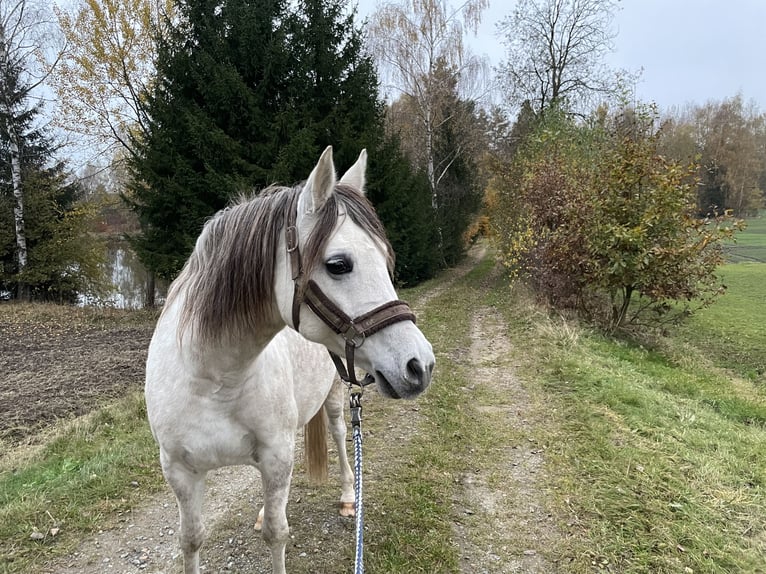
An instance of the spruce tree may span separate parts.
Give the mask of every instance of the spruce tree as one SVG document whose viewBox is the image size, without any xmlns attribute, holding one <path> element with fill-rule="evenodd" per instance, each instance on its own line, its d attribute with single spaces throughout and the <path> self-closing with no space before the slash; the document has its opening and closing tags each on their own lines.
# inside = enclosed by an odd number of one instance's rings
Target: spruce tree
<svg viewBox="0 0 766 574">
<path fill-rule="evenodd" d="M 284 105 L 281 100 L 285 91 L 284 71 L 288 68 L 285 21 L 285 2 L 278 0 L 228 0 L 224 3 L 206 0 L 191 0 L 179 3 L 179 19 L 166 36 L 158 40 L 158 81 L 148 95 L 149 136 L 134 143 L 138 154 L 131 161 L 134 182 L 127 198 L 138 214 L 143 234 L 132 239 L 138 253 L 149 269 L 166 278 L 172 278 L 186 259 L 206 218 L 225 205 L 230 197 L 251 187 L 260 187 L 270 183 L 270 174 L 279 150 L 279 139 L 271 124 Z"/>
<path fill-rule="evenodd" d="M 295 181 L 307 176 L 326 145 L 334 145 L 336 163 L 342 168 L 352 165 L 362 148 L 368 148 L 372 156 L 382 137 L 382 104 L 378 97 L 378 82 L 372 58 L 364 53 L 362 35 L 354 23 L 354 15 L 346 13 L 347 0 L 301 0 L 290 20 L 291 40 L 288 50 L 293 67 L 290 71 L 290 105 L 283 111 L 277 128 L 285 135 L 285 144 L 273 174 L 278 181 Z"/>
<path fill-rule="evenodd" d="M 324 147 L 333 145 L 339 171 L 352 165 L 362 148 L 368 148 L 371 167 L 369 181 L 375 201 L 385 201 L 389 192 L 399 198 L 394 203 L 404 205 L 422 182 L 412 174 L 400 154 L 397 161 L 385 139 L 378 83 L 372 59 L 363 52 L 363 37 L 346 8 L 347 0 L 301 0 L 296 6 L 281 0 L 186 0 L 179 5 L 180 20 L 159 44 L 158 81 L 147 97 L 150 122 L 149 137 L 136 143 L 137 154 L 132 163 L 134 182 L 129 198 L 142 224 L 142 234 L 132 239 L 143 262 L 159 275 L 172 279 L 185 261 L 206 218 L 225 205 L 232 196 L 276 182 L 291 185 L 307 177 Z M 383 225 L 400 224 L 412 218 L 401 218 L 402 209 L 382 208 Z M 423 234 L 394 232 L 394 248 L 404 253 L 409 248 L 404 242 Z M 428 276 L 431 263 L 421 262 L 409 266 L 417 270 L 412 277 Z M 390 189 L 378 180 L 398 170 L 401 174 Z M 388 167 L 385 171 L 375 166 L 379 160 Z M 421 252 L 420 246 L 409 249 L 413 254 Z"/>
</svg>

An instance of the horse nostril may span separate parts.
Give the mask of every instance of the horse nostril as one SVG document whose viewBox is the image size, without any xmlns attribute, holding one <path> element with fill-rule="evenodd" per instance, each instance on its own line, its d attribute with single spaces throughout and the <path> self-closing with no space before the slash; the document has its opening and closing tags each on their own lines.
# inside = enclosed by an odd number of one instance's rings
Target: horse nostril
<svg viewBox="0 0 766 574">
<path fill-rule="evenodd" d="M 423 367 L 421 363 L 418 359 L 412 358 L 407 364 L 407 369 L 408 373 L 414 377 L 421 385 L 424 381 L 424 372 Z"/>
</svg>

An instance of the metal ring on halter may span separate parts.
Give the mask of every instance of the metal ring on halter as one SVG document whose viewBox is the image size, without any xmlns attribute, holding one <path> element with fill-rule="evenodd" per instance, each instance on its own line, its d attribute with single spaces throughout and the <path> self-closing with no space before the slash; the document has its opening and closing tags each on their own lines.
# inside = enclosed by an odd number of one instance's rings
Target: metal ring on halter
<svg viewBox="0 0 766 574">
<path fill-rule="evenodd" d="M 360 390 L 364 388 L 364 387 L 375 383 L 375 379 L 374 378 L 370 373 L 366 373 L 362 380 L 359 384 Z"/>
<path fill-rule="evenodd" d="M 346 342 L 356 348 L 360 348 L 366 340 L 366 334 L 358 331 L 355 325 L 351 322 L 343 333 L 341 333 Z M 361 337 L 361 341 L 357 343 L 357 337 Z"/>
</svg>

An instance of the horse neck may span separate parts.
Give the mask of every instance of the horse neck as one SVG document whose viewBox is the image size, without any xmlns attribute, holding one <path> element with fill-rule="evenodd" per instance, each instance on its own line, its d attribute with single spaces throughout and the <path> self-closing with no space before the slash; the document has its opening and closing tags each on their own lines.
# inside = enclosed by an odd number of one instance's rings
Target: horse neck
<svg viewBox="0 0 766 574">
<path fill-rule="evenodd" d="M 262 321 L 254 331 L 236 334 L 232 333 L 222 335 L 219 340 L 202 342 L 195 338 L 193 325 L 183 333 L 179 341 L 182 352 L 192 364 L 207 371 L 212 370 L 220 372 L 235 372 L 241 369 L 245 369 L 263 350 L 273 338 L 285 325 L 276 309 L 276 303 L 271 317 L 268 321 Z M 172 302 L 171 306 L 163 311 L 163 316 L 168 315 L 168 320 L 175 325 L 179 325 L 181 310 L 187 294 L 183 292 Z"/>
</svg>

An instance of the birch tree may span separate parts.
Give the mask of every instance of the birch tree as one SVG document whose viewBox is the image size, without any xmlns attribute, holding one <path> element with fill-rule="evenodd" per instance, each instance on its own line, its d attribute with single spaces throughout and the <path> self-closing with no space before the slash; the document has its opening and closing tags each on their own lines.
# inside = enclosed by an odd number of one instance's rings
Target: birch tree
<svg viewBox="0 0 766 574">
<path fill-rule="evenodd" d="M 471 53 L 464 42 L 466 33 L 478 31 L 482 13 L 489 5 L 488 0 L 466 0 L 456 8 L 447 0 L 405 0 L 399 3 L 384 3 L 372 16 L 369 31 L 371 47 L 385 85 L 392 96 L 402 100 L 405 107 L 413 108 L 415 124 L 412 128 L 419 138 L 422 160 L 430 186 L 432 209 L 438 211 L 440 202 L 439 185 L 464 150 L 458 145 L 450 158 L 440 162 L 435 155 L 435 139 L 437 130 L 454 120 L 451 114 L 440 114 L 439 100 L 451 97 L 454 88 L 463 99 L 478 99 L 485 94 L 486 62 Z"/>
<path fill-rule="evenodd" d="M 42 78 L 35 79 L 34 73 L 40 50 L 40 38 L 38 26 L 41 20 L 41 13 L 24 0 L 0 3 L 0 134 L 6 142 L 10 163 L 10 178 L 14 201 L 13 209 L 18 271 L 22 277 L 28 263 L 27 237 L 25 227 L 25 200 L 23 188 L 21 161 L 23 131 L 36 112 L 37 107 L 32 101 L 32 92 L 42 83 Z M 19 298 L 28 299 L 28 291 L 22 282 L 19 287 Z"/>
</svg>

